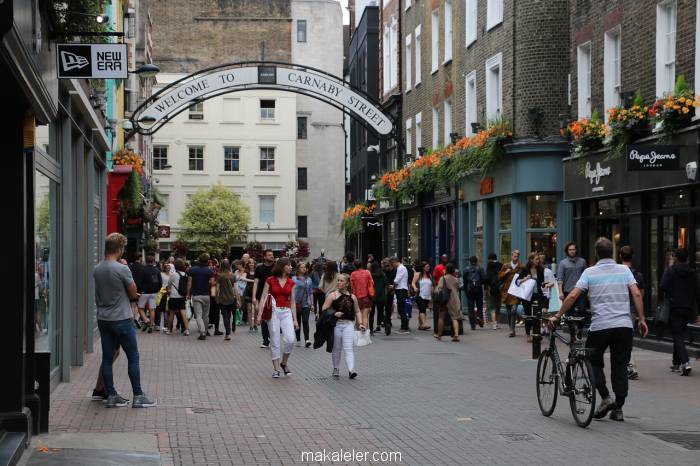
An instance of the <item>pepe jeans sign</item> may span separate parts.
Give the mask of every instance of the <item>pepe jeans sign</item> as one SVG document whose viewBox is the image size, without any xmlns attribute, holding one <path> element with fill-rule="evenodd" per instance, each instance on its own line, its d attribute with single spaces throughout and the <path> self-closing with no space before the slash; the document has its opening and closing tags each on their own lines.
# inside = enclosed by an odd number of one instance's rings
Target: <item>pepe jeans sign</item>
<svg viewBox="0 0 700 466">
<path fill-rule="evenodd" d="M 680 170 L 680 146 L 676 145 L 673 146 L 667 145 L 662 146 L 658 145 L 628 145 L 625 150 L 627 167 L 627 171 L 639 171 L 676 170 Z"/>
<path fill-rule="evenodd" d="M 127 55 L 127 44 L 57 44 L 58 78 L 64 79 L 79 78 L 120 79 L 126 79 L 128 74 Z"/>
<path fill-rule="evenodd" d="M 586 162 L 584 171 L 584 175 L 591 185 L 596 185 L 592 187 L 592 192 L 600 192 L 604 191 L 604 186 L 600 185 L 601 178 L 606 177 L 611 175 L 612 171 L 610 166 L 604 167 L 601 166 L 600 162 L 596 163 L 595 167 L 592 167 L 590 162 Z"/>
</svg>

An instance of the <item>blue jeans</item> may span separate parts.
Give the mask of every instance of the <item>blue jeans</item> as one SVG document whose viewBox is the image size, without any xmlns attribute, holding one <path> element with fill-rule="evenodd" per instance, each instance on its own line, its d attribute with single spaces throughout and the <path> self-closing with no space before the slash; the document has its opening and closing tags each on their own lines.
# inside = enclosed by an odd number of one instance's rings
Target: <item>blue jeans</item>
<svg viewBox="0 0 700 466">
<path fill-rule="evenodd" d="M 102 357 L 102 365 L 101 367 L 105 388 L 108 395 L 113 395 L 117 393 L 114 387 L 113 374 L 113 364 L 114 354 L 118 346 L 122 347 L 128 359 L 128 373 L 131 383 L 134 396 L 143 395 L 140 382 L 139 356 L 135 328 L 132 319 L 124 319 L 126 320 L 113 321 L 98 320 L 98 326 L 101 335 Z"/>
</svg>

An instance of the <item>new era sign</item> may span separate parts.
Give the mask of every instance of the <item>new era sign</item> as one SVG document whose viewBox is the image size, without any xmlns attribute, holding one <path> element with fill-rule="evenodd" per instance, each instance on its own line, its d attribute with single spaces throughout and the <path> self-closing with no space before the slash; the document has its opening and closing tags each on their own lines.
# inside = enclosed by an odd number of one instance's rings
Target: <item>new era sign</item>
<svg viewBox="0 0 700 466">
<path fill-rule="evenodd" d="M 58 78 L 89 78 L 112 79 L 126 79 L 128 71 L 127 58 L 127 44 L 58 44 L 57 49 L 58 71 Z"/>
</svg>

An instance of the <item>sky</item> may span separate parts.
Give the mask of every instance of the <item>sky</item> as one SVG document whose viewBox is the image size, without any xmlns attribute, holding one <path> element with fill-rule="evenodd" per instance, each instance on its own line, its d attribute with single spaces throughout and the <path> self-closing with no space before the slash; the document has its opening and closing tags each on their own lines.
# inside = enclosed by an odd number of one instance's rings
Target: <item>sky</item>
<svg viewBox="0 0 700 466">
<path fill-rule="evenodd" d="M 347 8 L 348 2 L 348 0 L 340 0 L 341 6 L 342 6 L 343 18 L 343 24 L 349 24 L 349 12 Z"/>
</svg>

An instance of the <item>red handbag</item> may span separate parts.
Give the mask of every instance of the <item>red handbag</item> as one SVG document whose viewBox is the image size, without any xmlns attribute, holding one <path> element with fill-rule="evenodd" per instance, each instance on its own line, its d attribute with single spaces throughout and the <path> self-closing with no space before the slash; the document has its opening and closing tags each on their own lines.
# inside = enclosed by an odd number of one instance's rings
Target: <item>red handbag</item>
<svg viewBox="0 0 700 466">
<path fill-rule="evenodd" d="M 272 295 L 268 293 L 268 294 L 265 301 L 263 305 L 263 311 L 261 316 L 261 320 L 270 320 L 272 316 Z"/>
</svg>

